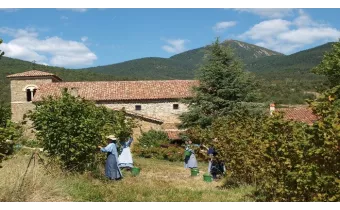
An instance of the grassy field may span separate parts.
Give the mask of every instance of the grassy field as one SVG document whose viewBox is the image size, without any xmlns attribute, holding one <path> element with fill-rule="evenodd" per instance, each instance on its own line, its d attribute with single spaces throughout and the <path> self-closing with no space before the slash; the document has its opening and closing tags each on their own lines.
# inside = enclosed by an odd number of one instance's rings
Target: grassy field
<svg viewBox="0 0 340 210">
<path fill-rule="evenodd" d="M 96 178 L 95 179 L 93 174 L 71 175 L 66 175 L 62 173 L 57 169 L 49 169 L 50 173 L 48 173 L 41 164 L 31 165 L 23 182 L 23 176 L 31 155 L 21 152 L 10 159 L 3 162 L 3 168 L 0 169 L 0 201 L 121 201 L 170 202 L 175 201 L 179 202 L 186 201 L 253 201 L 248 195 L 251 191 L 252 187 L 246 186 L 235 189 L 221 189 L 222 181 L 217 182 L 207 183 L 203 181 L 202 175 L 206 172 L 207 164 L 199 163 L 200 175 L 196 177 L 191 177 L 189 171 L 183 167 L 181 162 L 174 163 L 166 161 L 139 158 L 135 158 L 135 162 L 141 169 L 141 174 L 136 177 L 132 177 L 128 171 L 124 172 L 124 179 L 117 182 L 112 182 Z"/>
</svg>

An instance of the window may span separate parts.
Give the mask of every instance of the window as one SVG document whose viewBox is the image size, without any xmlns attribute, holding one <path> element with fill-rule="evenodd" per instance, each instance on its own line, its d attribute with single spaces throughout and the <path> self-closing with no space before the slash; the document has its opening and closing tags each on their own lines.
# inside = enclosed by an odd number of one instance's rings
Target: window
<svg viewBox="0 0 340 210">
<path fill-rule="evenodd" d="M 173 104 L 173 109 L 179 109 L 179 104 Z"/>
<path fill-rule="evenodd" d="M 31 102 L 33 99 L 35 95 L 37 90 L 37 86 L 35 85 L 28 85 L 22 90 L 26 92 L 26 98 L 27 102 Z"/>
<path fill-rule="evenodd" d="M 136 105 L 135 108 L 135 110 L 141 110 L 141 105 Z"/>
<path fill-rule="evenodd" d="M 27 100 L 28 102 L 32 101 L 32 96 L 31 91 L 32 90 L 28 89 L 26 91 Z"/>
</svg>

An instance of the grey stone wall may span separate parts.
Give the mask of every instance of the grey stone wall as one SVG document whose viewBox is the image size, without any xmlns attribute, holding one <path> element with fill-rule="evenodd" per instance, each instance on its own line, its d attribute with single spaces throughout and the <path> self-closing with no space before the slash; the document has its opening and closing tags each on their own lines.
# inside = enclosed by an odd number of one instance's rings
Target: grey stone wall
<svg viewBox="0 0 340 210">
<path fill-rule="evenodd" d="M 109 108 L 121 109 L 124 108 L 128 111 L 130 111 L 142 114 L 148 116 L 163 120 L 166 123 L 178 123 L 179 121 L 179 115 L 188 110 L 186 105 L 182 103 L 181 103 L 177 100 L 166 100 L 160 101 L 162 100 L 154 101 L 148 100 L 145 100 L 141 101 L 118 102 L 98 102 L 98 104 L 100 104 L 104 105 Z M 141 110 L 135 110 L 135 105 L 139 105 L 141 106 Z M 178 109 L 173 109 L 173 104 L 178 104 Z"/>
</svg>

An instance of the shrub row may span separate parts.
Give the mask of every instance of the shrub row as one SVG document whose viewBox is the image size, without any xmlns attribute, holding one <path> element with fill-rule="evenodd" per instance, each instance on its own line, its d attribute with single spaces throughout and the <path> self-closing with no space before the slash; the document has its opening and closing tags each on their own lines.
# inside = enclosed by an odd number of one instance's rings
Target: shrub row
<svg viewBox="0 0 340 210">
<path fill-rule="evenodd" d="M 277 113 L 272 116 L 254 116 L 246 110 L 242 110 L 226 117 L 216 119 L 209 129 L 192 128 L 188 134 L 197 141 L 207 144 L 212 144 L 207 140 L 216 137 L 220 140 L 214 144 L 219 153 L 219 157 L 225 162 L 228 173 L 227 179 L 240 184 L 252 184 L 256 185 L 255 195 L 258 201 L 340 201 L 340 85 L 323 94 L 319 99 L 310 102 L 310 107 L 319 118 L 312 126 L 297 122 L 284 120 L 282 113 Z"/>
</svg>

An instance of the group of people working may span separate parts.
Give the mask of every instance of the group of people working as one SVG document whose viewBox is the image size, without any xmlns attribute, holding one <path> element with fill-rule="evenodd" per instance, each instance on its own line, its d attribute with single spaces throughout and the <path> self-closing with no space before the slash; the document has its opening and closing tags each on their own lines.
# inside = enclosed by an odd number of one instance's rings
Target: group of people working
<svg viewBox="0 0 340 210">
<path fill-rule="evenodd" d="M 217 151 L 216 150 L 212 145 L 210 147 L 204 146 L 206 145 L 201 145 L 203 148 L 207 150 L 207 153 L 209 157 L 208 172 L 208 173 L 212 175 L 213 179 L 217 179 L 217 175 L 222 174 L 223 174 L 227 171 L 223 162 L 219 160 Z M 200 145 L 193 145 L 191 140 L 185 142 L 186 144 L 185 150 L 184 167 L 189 169 L 198 168 L 197 160 L 195 155 L 194 146 L 199 147 Z M 216 143 L 218 141 L 216 137 L 215 139 L 213 139 L 212 143 Z"/>
<path fill-rule="evenodd" d="M 105 147 L 98 146 L 101 152 L 107 153 L 107 157 L 105 167 L 105 176 L 111 180 L 118 180 L 123 178 L 121 170 L 124 168 L 129 169 L 133 168 L 133 161 L 130 147 L 134 139 L 131 136 L 127 141 L 121 140 L 118 148 L 117 144 L 118 139 L 112 135 L 107 137 L 107 146 Z M 204 145 L 201 146 L 206 149 L 209 156 L 209 161 L 208 172 L 212 175 L 213 179 L 216 179 L 218 174 L 222 174 L 226 171 L 223 163 L 217 159 L 217 153 L 213 146 L 208 147 Z M 198 145 L 193 145 L 191 140 L 184 142 L 186 143 L 185 150 L 184 167 L 192 169 L 194 168 L 198 168 L 197 160 L 195 155 L 194 146 L 200 146 Z M 217 142 L 216 137 L 212 142 Z M 117 152 L 120 151 L 120 154 Z"/>
<path fill-rule="evenodd" d="M 105 147 L 98 146 L 101 152 L 107 153 L 107 157 L 105 167 L 105 176 L 111 180 L 118 180 L 122 178 L 122 174 L 121 169 L 125 168 L 129 169 L 133 168 L 133 161 L 131 152 L 130 148 L 132 141 L 133 143 L 133 138 L 130 137 L 127 141 L 119 141 L 120 145 L 119 150 L 117 147 L 117 138 L 112 135 L 107 137 L 107 141 L 108 145 Z M 118 154 L 118 150 L 120 151 L 120 154 Z"/>
</svg>

